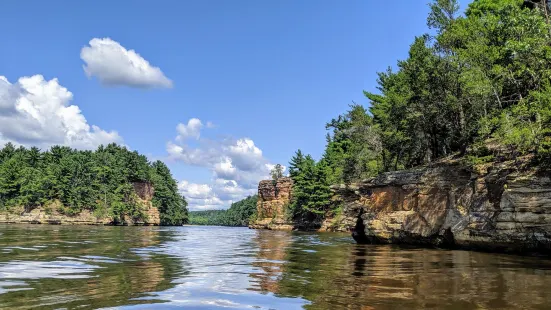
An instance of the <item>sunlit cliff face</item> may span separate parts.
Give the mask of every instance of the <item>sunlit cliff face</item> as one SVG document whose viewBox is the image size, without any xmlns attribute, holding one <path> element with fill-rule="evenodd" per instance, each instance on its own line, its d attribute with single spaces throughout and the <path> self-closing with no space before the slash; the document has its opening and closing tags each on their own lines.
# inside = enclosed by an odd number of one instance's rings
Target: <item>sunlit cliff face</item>
<svg viewBox="0 0 551 310">
<path fill-rule="evenodd" d="M 293 181 L 289 178 L 280 178 L 275 182 L 271 180 L 264 180 L 259 183 L 258 187 L 257 220 L 249 225 L 253 228 L 266 228 L 284 230 L 292 230 L 294 226 L 287 217 L 286 212 L 291 200 L 292 188 Z"/>
</svg>

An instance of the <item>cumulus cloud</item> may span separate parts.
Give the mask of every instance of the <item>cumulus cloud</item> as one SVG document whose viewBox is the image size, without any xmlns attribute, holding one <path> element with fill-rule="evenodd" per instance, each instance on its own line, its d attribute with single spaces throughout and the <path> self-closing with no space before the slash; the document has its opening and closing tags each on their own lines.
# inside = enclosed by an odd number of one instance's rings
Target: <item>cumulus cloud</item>
<svg viewBox="0 0 551 310">
<path fill-rule="evenodd" d="M 217 196 L 212 187 L 208 184 L 203 184 L 191 183 L 185 180 L 179 182 L 178 187 L 180 192 L 185 196 L 188 203 L 188 208 L 193 211 L 215 209 L 220 209 L 224 206 L 224 202 Z"/>
<path fill-rule="evenodd" d="M 213 181 L 208 184 L 195 184 L 184 181 L 180 182 L 180 189 L 183 195 L 187 197 L 191 209 L 218 209 L 229 206 L 232 202 L 237 201 L 249 195 L 256 193 L 258 182 L 263 179 L 269 178 L 269 172 L 273 165 L 264 157 L 261 149 L 249 138 L 242 138 L 238 139 L 226 138 L 211 140 L 204 138 L 190 128 L 203 127 L 190 125 L 202 123 L 197 119 L 191 119 L 186 125 L 180 124 L 176 127 L 178 134 L 174 140 L 167 143 L 167 150 L 170 159 L 184 163 L 188 165 L 204 167 L 210 170 L 213 176 Z M 191 137 L 198 139 L 196 147 L 189 145 L 183 137 Z M 203 196 L 198 196 L 199 189 L 202 189 Z"/>
<path fill-rule="evenodd" d="M 237 201 L 249 195 L 253 195 L 257 189 L 246 189 L 238 185 L 236 181 L 232 180 L 216 179 L 210 184 L 205 184 L 191 183 L 185 180 L 179 182 L 178 186 L 181 193 L 185 196 L 188 203 L 189 209 L 194 211 L 226 208 L 232 203 Z"/>
<path fill-rule="evenodd" d="M 133 50 L 128 50 L 119 43 L 109 38 L 94 38 L 89 42 L 89 46 L 86 46 L 81 49 L 80 57 L 86 63 L 83 67 L 85 72 L 89 77 L 94 76 L 98 78 L 102 84 L 113 86 L 126 86 L 144 88 L 151 88 L 155 87 L 166 88 L 172 87 L 172 81 L 166 77 L 160 68 L 153 66 L 139 54 Z"/>
<path fill-rule="evenodd" d="M 122 139 L 116 131 L 105 131 L 97 126 L 88 124 L 79 107 L 70 104 L 74 95 L 66 88 L 60 85 L 57 79 L 46 81 L 42 75 L 36 75 L 31 77 L 22 77 L 15 83 L 10 83 L 6 77 L 0 75 L 0 143 L 12 142 L 16 144 L 46 147 L 57 144 L 65 145 L 81 149 L 89 149 L 94 148 L 101 144 L 105 144 L 113 142 L 122 142 Z"/>
<path fill-rule="evenodd" d="M 177 125 L 177 129 L 178 135 L 176 139 L 180 141 L 191 137 L 192 138 L 199 139 L 200 137 L 200 131 L 203 126 L 203 125 L 202 121 L 196 118 L 191 118 L 188 122 L 187 124 L 180 123 Z M 208 124 L 211 122 L 207 123 Z"/>
</svg>

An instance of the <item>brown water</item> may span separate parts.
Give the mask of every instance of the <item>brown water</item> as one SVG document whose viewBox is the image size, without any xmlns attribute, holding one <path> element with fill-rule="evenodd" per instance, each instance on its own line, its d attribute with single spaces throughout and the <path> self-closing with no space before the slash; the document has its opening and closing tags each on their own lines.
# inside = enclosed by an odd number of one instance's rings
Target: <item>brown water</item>
<svg viewBox="0 0 551 310">
<path fill-rule="evenodd" d="M 469 252 L 381 246 L 356 245 L 348 235 L 260 231 L 243 228 L 199 227 L 81 227 L 33 225 L 27 226 L 0 226 L 0 309 L 69 309 L 108 308 L 165 309 L 185 308 L 190 309 L 242 308 L 268 309 L 551 309 L 551 261 L 539 258 Z"/>
</svg>

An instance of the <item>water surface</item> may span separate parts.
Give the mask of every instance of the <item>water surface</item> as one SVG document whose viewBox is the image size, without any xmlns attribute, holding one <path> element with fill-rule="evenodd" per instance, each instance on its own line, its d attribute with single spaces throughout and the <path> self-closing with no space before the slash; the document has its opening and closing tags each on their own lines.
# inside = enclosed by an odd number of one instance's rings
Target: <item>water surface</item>
<svg viewBox="0 0 551 310">
<path fill-rule="evenodd" d="M 282 232 L 251 230 L 244 228 L 202 227 L 99 227 L 91 226 L 3 225 L 0 229 L 0 309 L 77 309 L 101 308 L 140 309 L 229 309 L 428 309 L 549 309 L 551 305 L 551 261 L 539 258 L 460 251 L 452 251 L 384 246 L 356 245 L 347 234 Z"/>
</svg>

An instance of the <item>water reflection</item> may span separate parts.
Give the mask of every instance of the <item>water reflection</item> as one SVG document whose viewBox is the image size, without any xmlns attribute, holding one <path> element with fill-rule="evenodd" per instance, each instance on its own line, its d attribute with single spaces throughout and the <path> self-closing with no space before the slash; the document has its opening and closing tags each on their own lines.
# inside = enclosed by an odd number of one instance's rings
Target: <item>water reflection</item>
<svg viewBox="0 0 551 310">
<path fill-rule="evenodd" d="M 480 309 L 546 309 L 551 302 L 551 296 L 546 292 L 551 285 L 551 262 L 540 258 L 457 251 L 450 251 L 384 246 L 356 245 L 347 234 L 296 233 L 213 227 L 99 227 L 25 226 L 7 225 L 0 228 L 0 309 L 34 308 L 99 308 L 164 309 L 179 308 L 204 309 L 228 308 L 285 309 Z"/>
<path fill-rule="evenodd" d="M 11 225 L 1 227 L 0 246 L 2 252 L 0 259 L 0 308 L 7 309 L 44 307 L 49 308 L 102 307 L 123 305 L 141 302 L 133 299 L 145 296 L 150 292 L 167 289 L 171 284 L 171 275 L 180 273 L 182 266 L 181 262 L 162 254 L 143 259 L 133 252 L 135 247 L 153 246 L 166 242 L 173 237 L 157 228 L 141 227 L 129 230 L 122 227 L 105 227 L 25 226 Z"/>
<path fill-rule="evenodd" d="M 282 296 L 303 296 L 313 303 L 305 308 L 318 309 L 333 309 L 340 308 L 363 309 L 425 309 L 429 308 L 444 309 L 510 309 L 531 308 L 548 309 L 551 298 L 546 292 L 551 282 L 550 261 L 533 258 L 462 251 L 447 251 L 423 249 L 411 249 L 388 246 L 347 245 L 348 251 L 344 251 L 342 246 L 332 246 L 318 247 L 318 252 L 310 254 L 310 265 L 319 267 L 314 271 L 304 272 L 303 259 L 290 253 L 287 270 L 279 284 L 279 291 Z"/>
</svg>

